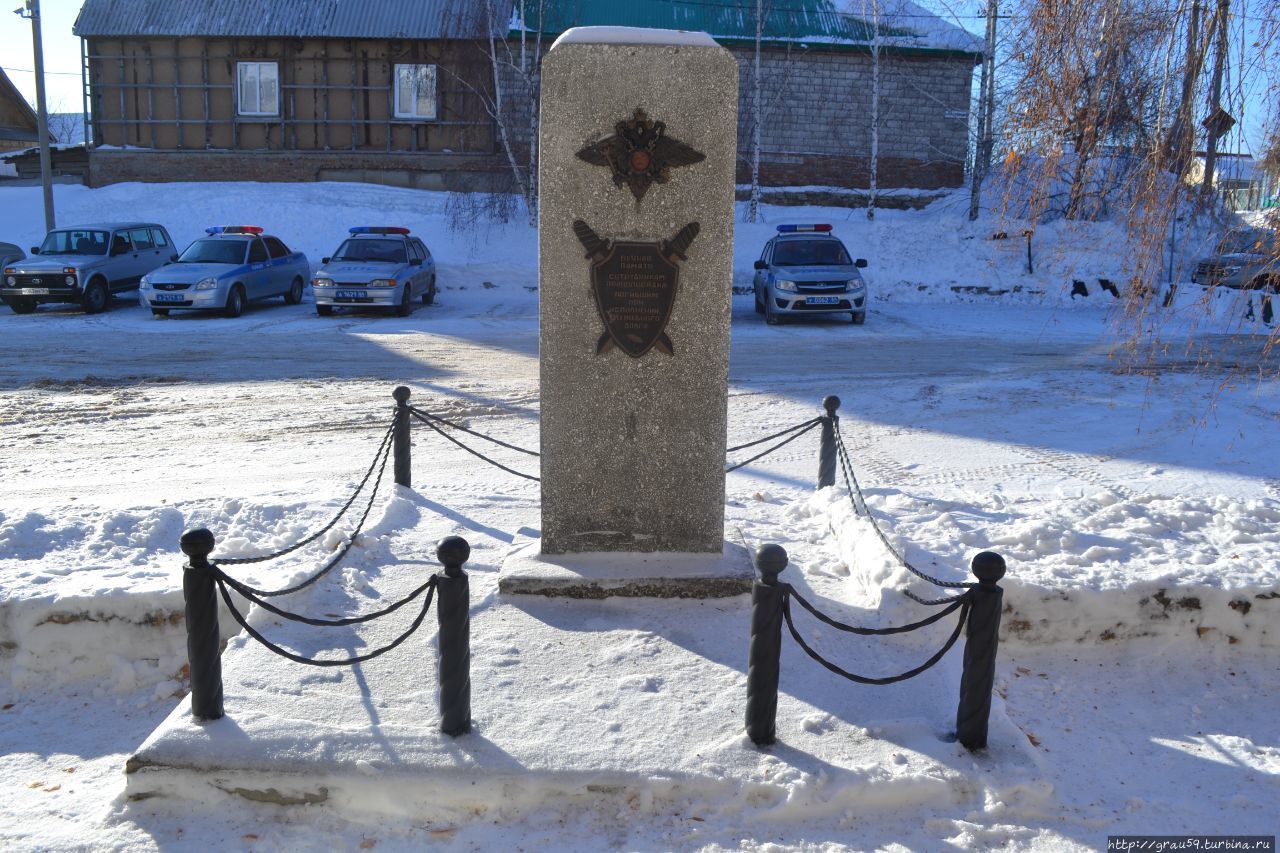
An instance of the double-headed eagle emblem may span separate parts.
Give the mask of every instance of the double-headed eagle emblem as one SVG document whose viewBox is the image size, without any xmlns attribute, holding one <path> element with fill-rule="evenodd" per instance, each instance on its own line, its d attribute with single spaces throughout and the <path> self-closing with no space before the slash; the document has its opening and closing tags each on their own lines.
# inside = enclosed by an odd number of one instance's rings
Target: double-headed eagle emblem
<svg viewBox="0 0 1280 853">
<path fill-rule="evenodd" d="M 578 151 L 576 156 L 585 162 L 609 168 L 615 185 L 628 187 L 638 203 L 653 183 L 667 183 L 672 168 L 694 164 L 705 160 L 705 155 L 684 143 L 667 135 L 664 122 L 651 120 L 642 108 L 637 108 L 631 119 L 616 122 L 614 134 Z"/>
</svg>

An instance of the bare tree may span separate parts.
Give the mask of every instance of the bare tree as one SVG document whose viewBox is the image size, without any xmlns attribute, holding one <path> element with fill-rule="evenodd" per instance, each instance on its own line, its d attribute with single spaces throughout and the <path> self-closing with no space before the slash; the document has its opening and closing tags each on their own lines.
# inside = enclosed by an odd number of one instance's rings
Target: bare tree
<svg viewBox="0 0 1280 853">
<path fill-rule="evenodd" d="M 48 129 L 52 140 L 55 144 L 68 145 L 76 143 L 81 140 L 84 117 L 81 112 L 71 112 L 67 110 L 64 101 L 59 100 L 51 105 L 48 115 Z"/>
<path fill-rule="evenodd" d="M 763 81 L 761 71 L 761 56 L 763 36 L 765 27 L 765 7 L 764 0 L 756 0 L 755 15 L 755 34 L 751 83 L 752 112 L 751 119 L 752 140 L 751 145 L 751 185 L 747 221 L 754 224 L 757 220 L 760 197 L 760 181 L 759 177 L 763 116 L 762 97 Z"/>
<path fill-rule="evenodd" d="M 1015 97 L 1020 120 L 1016 130 L 1024 150 L 1036 152 L 1036 162 L 1054 164 L 1067 187 L 1062 211 L 1069 220 L 1095 215 L 1108 185 L 1127 180 L 1126 170 L 1151 152 L 1168 104 L 1167 78 L 1158 59 L 1171 43 L 1169 17 L 1151 0 L 1030 0 L 1026 10 Z"/>
<path fill-rule="evenodd" d="M 1226 62 L 1229 32 L 1230 0 L 1218 0 L 1214 26 L 1216 40 L 1215 61 L 1209 92 L 1209 113 L 1205 147 L 1204 172 L 1201 188 L 1203 195 L 1210 196 L 1214 194 L 1217 142 L 1221 132 L 1219 125 L 1219 116 L 1221 108 L 1222 80 Z"/>
<path fill-rule="evenodd" d="M 750 176 L 750 189 L 747 214 L 747 222 L 757 222 L 761 197 L 760 169 L 763 149 L 763 130 L 770 116 L 787 91 L 791 78 L 791 47 L 788 43 L 781 63 L 774 63 L 766 73 L 763 59 L 765 38 L 774 9 L 774 0 L 745 0 L 753 6 L 736 7 L 753 15 L 754 39 L 748 87 L 750 101 L 748 124 L 751 139 L 749 156 Z M 783 71 L 777 73 L 779 66 Z"/>
<path fill-rule="evenodd" d="M 482 48 L 490 73 L 488 87 L 475 86 L 456 74 L 452 75 L 478 98 L 494 124 L 500 149 L 507 162 L 512 183 L 524 202 L 530 225 L 537 224 L 538 128 L 542 62 L 544 56 L 543 39 L 548 10 L 554 0 L 484 0 L 480 12 L 485 35 Z M 531 14 L 534 28 L 530 31 Z"/>
<path fill-rule="evenodd" d="M 869 193 L 866 211 L 867 220 L 874 220 L 877 201 L 878 181 L 878 163 L 880 119 L 881 75 L 881 28 L 879 0 L 867 0 L 870 11 L 871 36 L 870 49 L 872 82 L 871 87 L 870 116 Z"/>
</svg>

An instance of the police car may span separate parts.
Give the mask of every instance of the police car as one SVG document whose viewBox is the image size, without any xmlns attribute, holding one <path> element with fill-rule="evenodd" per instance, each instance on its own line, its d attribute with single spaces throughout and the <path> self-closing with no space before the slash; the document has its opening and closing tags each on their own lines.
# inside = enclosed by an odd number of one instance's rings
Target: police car
<svg viewBox="0 0 1280 853">
<path fill-rule="evenodd" d="M 866 284 L 859 270 L 868 266 L 864 258 L 853 259 L 841 241 L 833 235 L 829 224 L 787 224 L 777 226 L 777 235 L 766 244 L 761 256 L 755 263 L 754 292 L 756 313 L 764 314 L 769 325 L 777 324 L 783 317 L 820 314 L 849 313 L 855 325 L 865 322 L 867 303 Z"/>
<path fill-rule="evenodd" d="M 160 317 L 175 309 L 219 309 L 228 317 L 239 317 L 247 301 L 282 296 L 286 304 L 296 304 L 301 301 L 310 266 L 305 254 L 291 251 L 276 237 L 264 235 L 262 227 L 242 225 L 207 227 L 207 237 L 196 240 L 173 262 L 142 276 L 139 291 L 141 305 Z"/>
<path fill-rule="evenodd" d="M 424 305 L 432 304 L 436 294 L 436 272 L 434 258 L 421 240 L 412 236 L 409 228 L 361 226 L 348 229 L 350 235 L 331 257 L 322 259 L 322 266 L 312 280 L 317 313 L 322 316 L 331 315 L 335 307 L 385 307 L 393 309 L 400 316 L 409 316 L 414 300 L 420 298 Z"/>
</svg>

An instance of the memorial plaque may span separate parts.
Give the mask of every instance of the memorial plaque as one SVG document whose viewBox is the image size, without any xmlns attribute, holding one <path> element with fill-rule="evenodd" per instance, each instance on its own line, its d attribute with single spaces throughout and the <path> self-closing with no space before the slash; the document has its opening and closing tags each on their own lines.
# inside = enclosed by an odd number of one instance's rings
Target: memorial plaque
<svg viewBox="0 0 1280 853">
<path fill-rule="evenodd" d="M 610 241 L 602 239 L 581 219 L 574 222 L 574 230 L 592 262 L 591 273 L 592 291 L 597 311 L 606 329 L 597 342 L 596 355 L 602 355 L 617 347 L 630 357 L 640 358 L 654 348 L 668 355 L 674 355 L 674 346 L 665 331 L 674 307 L 679 281 L 679 261 L 687 260 L 686 251 L 701 229 L 697 222 L 688 224 L 670 240 L 651 242 L 629 241 Z"/>
</svg>

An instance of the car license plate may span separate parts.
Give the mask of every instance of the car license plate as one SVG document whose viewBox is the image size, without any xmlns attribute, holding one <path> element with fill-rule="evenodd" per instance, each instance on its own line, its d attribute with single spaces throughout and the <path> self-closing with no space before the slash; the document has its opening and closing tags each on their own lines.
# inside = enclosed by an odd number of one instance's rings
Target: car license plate
<svg viewBox="0 0 1280 853">
<path fill-rule="evenodd" d="M 154 295 L 153 299 L 157 302 L 180 302 L 185 301 L 184 294 L 176 293 L 159 293 Z"/>
<path fill-rule="evenodd" d="M 21 291 L 23 295 L 48 295 L 50 292 L 48 288 L 22 288 Z"/>
<path fill-rule="evenodd" d="M 367 297 L 366 291 L 360 290 L 338 290 L 336 293 L 336 298 L 341 299 L 362 299 Z"/>
<path fill-rule="evenodd" d="M 833 296 L 808 296 L 806 299 L 806 304 L 813 305 L 833 305 L 838 304 L 840 298 Z"/>
</svg>

